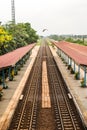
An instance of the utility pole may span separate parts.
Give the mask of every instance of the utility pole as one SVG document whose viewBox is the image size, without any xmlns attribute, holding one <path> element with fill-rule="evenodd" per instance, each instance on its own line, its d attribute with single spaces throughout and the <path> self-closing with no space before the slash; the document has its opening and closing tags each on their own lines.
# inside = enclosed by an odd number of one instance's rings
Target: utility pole
<svg viewBox="0 0 87 130">
<path fill-rule="evenodd" d="M 15 5 L 14 0 L 11 0 L 11 7 L 12 11 L 11 9 L 12 17 L 12 21 L 15 25 Z"/>
</svg>

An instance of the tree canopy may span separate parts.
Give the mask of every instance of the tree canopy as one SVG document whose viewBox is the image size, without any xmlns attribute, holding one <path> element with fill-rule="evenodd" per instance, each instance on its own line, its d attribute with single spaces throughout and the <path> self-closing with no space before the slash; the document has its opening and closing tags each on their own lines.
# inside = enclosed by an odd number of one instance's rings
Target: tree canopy
<svg viewBox="0 0 87 130">
<path fill-rule="evenodd" d="M 4 54 L 6 51 L 5 49 L 8 45 L 8 41 L 9 43 L 12 39 L 12 35 L 7 32 L 9 31 L 6 31 L 4 27 L 0 26 L 0 54 Z"/>
<path fill-rule="evenodd" d="M 38 38 L 38 35 L 37 35 L 35 30 L 31 27 L 30 23 L 22 23 L 14 24 L 11 22 L 8 23 L 4 25 L 0 26 L 0 55 L 4 54 L 17 48 L 27 45 L 32 43 L 37 42 Z"/>
</svg>

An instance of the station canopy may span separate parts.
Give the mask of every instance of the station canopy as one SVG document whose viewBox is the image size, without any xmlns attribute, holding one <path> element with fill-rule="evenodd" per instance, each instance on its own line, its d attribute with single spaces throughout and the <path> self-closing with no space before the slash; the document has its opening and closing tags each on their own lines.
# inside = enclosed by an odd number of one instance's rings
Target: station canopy
<svg viewBox="0 0 87 130">
<path fill-rule="evenodd" d="M 56 47 L 60 49 L 73 60 L 78 64 L 83 66 L 87 66 L 87 46 L 80 45 L 75 43 L 65 42 L 66 41 L 61 41 L 59 42 L 55 41 L 53 42 L 56 46 Z"/>
<path fill-rule="evenodd" d="M 7 67 L 12 66 L 14 66 L 20 59 L 21 61 L 21 58 L 25 55 L 33 48 L 35 44 L 30 44 L 24 47 L 19 48 L 13 51 L 8 53 L 1 56 L 0 57 L 0 70 Z"/>
</svg>

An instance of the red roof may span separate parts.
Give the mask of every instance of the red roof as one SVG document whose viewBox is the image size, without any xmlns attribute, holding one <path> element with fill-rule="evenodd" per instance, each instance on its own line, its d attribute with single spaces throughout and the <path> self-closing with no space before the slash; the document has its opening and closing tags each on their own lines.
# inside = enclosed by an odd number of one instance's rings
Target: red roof
<svg viewBox="0 0 87 130">
<path fill-rule="evenodd" d="M 54 42 L 55 45 L 59 48 L 71 58 L 77 63 L 81 65 L 86 65 L 87 67 L 87 46 L 79 45 L 80 44 L 71 43 L 63 41 L 59 42 Z"/>
<path fill-rule="evenodd" d="M 13 51 L 8 53 L 1 56 L 0 57 L 0 69 L 3 68 L 10 66 L 14 66 L 23 56 L 33 48 L 35 44 L 30 44 L 30 45 L 23 47 L 17 49 Z"/>
</svg>

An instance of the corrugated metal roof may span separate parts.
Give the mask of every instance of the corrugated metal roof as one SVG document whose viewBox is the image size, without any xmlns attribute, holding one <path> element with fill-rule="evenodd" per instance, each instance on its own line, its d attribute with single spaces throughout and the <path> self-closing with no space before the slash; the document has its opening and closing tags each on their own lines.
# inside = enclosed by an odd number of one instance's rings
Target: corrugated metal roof
<svg viewBox="0 0 87 130">
<path fill-rule="evenodd" d="M 87 67 L 87 46 L 85 46 L 73 43 L 62 41 L 60 42 L 54 42 L 54 44 L 64 52 L 77 63 L 81 65 L 86 65 Z"/>
<path fill-rule="evenodd" d="M 12 66 L 16 64 L 23 56 L 33 48 L 35 44 L 30 44 L 30 45 L 23 47 L 17 49 L 13 51 L 8 53 L 1 56 L 0 57 L 0 69 L 10 66 Z"/>
</svg>

